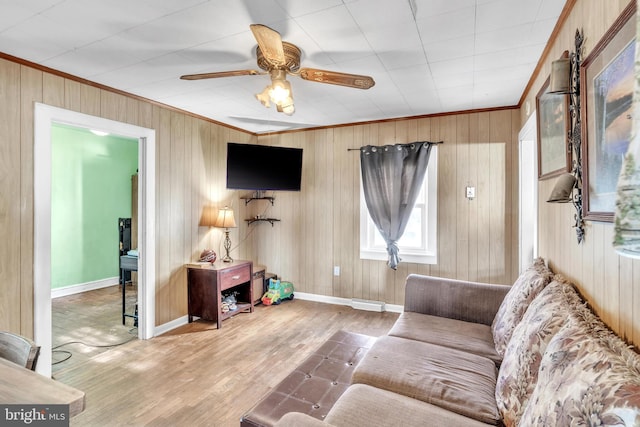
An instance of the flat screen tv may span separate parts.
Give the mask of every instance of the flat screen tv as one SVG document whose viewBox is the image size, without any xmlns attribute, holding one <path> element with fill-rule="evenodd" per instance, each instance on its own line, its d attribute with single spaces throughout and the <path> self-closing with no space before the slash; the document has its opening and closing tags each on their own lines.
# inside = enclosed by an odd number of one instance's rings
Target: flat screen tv
<svg viewBox="0 0 640 427">
<path fill-rule="evenodd" d="M 227 146 L 227 179 L 226 183 L 228 189 L 237 189 L 261 191 L 271 190 L 290 191 L 300 191 L 301 187 L 302 159 L 302 149 L 237 143 L 229 142 Z"/>
</svg>

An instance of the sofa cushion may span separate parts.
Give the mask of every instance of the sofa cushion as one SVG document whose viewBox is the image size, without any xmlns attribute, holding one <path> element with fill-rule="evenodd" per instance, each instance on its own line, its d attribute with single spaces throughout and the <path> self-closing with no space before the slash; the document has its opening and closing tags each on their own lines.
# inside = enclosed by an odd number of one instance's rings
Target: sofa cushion
<svg viewBox="0 0 640 427">
<path fill-rule="evenodd" d="M 573 315 L 569 317 L 566 323 L 550 341 L 540 363 L 539 379 L 521 418 L 520 426 L 579 425 L 601 425 L 634 426 L 640 425 L 640 356 L 610 331 L 590 310 L 583 306 Z"/>
<path fill-rule="evenodd" d="M 512 286 L 502 302 L 491 325 L 496 351 L 500 356 L 504 356 L 504 352 L 515 327 L 521 320 L 528 306 L 541 290 L 548 284 L 552 277 L 552 273 L 546 266 L 543 258 L 537 258 L 530 267 L 523 272 Z"/>
<path fill-rule="evenodd" d="M 354 384 L 348 388 L 326 417 L 327 422 L 338 427 L 350 426 L 360 427 L 366 424 L 367 427 L 408 426 L 428 425 L 432 427 L 471 426 L 486 426 L 486 424 L 444 409 L 440 407 L 381 389 L 362 384 Z"/>
<path fill-rule="evenodd" d="M 486 423 L 496 424 L 499 419 L 495 398 L 496 370 L 495 363 L 487 358 L 466 352 L 433 344 L 391 336 L 385 336 L 377 339 L 369 351 L 358 364 L 353 373 L 352 382 L 366 384 L 420 400 Z"/>
<path fill-rule="evenodd" d="M 521 322 L 517 325 L 507 346 L 502 364 L 499 370 L 496 388 L 496 400 L 498 408 L 502 415 L 504 424 L 508 426 L 517 425 L 538 379 L 538 371 L 543 354 L 551 337 L 560 329 L 572 312 L 582 304 L 582 300 L 572 285 L 558 275 L 550 282 L 531 303 L 524 315 Z"/>
<path fill-rule="evenodd" d="M 490 325 L 462 321 L 454 319 L 411 312 L 404 312 L 398 318 L 388 335 L 436 344 L 473 353 L 489 358 L 499 365 L 503 358 L 496 352 Z"/>
<path fill-rule="evenodd" d="M 347 389 L 327 416 L 324 422 L 305 414 L 297 412 L 289 412 L 276 422 L 275 427 L 361 427 L 365 425 L 369 427 L 406 426 L 452 427 L 486 427 L 486 424 L 427 403 L 398 394 L 362 384 L 354 384 Z"/>
</svg>

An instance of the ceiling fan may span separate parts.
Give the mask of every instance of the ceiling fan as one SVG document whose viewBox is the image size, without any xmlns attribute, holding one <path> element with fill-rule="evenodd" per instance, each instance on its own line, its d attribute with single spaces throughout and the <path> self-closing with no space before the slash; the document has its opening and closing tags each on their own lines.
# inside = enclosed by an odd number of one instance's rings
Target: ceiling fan
<svg viewBox="0 0 640 427">
<path fill-rule="evenodd" d="M 301 50 L 293 44 L 281 40 L 281 36 L 278 32 L 264 25 L 258 24 L 251 24 L 250 28 L 258 43 L 256 50 L 258 66 L 264 71 L 250 69 L 186 75 L 179 77 L 184 80 L 195 80 L 224 77 L 270 74 L 271 82 L 261 93 L 256 94 L 256 98 L 266 107 L 270 106 L 269 100 L 276 105 L 277 110 L 291 116 L 295 111 L 291 87 L 290 83 L 286 79 L 287 74 L 298 76 L 305 80 L 344 86 L 361 89 L 368 89 L 376 84 L 372 77 L 310 68 L 300 68 L 300 62 Z"/>
</svg>

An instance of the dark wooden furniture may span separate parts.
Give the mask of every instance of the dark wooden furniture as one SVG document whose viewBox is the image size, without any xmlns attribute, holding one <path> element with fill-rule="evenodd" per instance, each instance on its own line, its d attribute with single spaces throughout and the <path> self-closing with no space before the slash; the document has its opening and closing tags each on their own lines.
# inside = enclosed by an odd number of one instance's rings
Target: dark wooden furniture
<svg viewBox="0 0 640 427">
<path fill-rule="evenodd" d="M 253 271 L 252 278 L 253 296 L 254 304 L 260 303 L 262 297 L 266 291 L 265 288 L 265 273 L 266 269 L 265 266 L 259 265 L 255 265 Z"/>
<path fill-rule="evenodd" d="M 85 393 L 67 385 L 44 376 L 4 359 L 0 358 L 0 403 L 5 404 L 64 404 L 69 405 L 69 415 L 73 416 L 83 411 L 85 407 Z"/>
<path fill-rule="evenodd" d="M 253 296 L 254 300 L 254 305 L 261 303 L 262 297 L 268 288 L 269 280 L 270 278 L 276 279 L 277 277 L 275 274 L 266 272 L 266 267 L 261 265 L 254 265 L 253 273 L 252 278 Z"/>
<path fill-rule="evenodd" d="M 193 320 L 194 315 L 204 320 L 217 322 L 218 330 L 222 325 L 222 320 L 242 312 L 254 312 L 254 302 L 252 282 L 252 271 L 253 265 L 252 261 L 237 260 L 229 263 L 218 262 L 214 264 L 206 263 L 195 263 L 187 264 L 188 306 L 188 320 L 190 324 Z M 222 313 L 221 302 L 224 293 L 236 292 L 237 310 Z"/>
<path fill-rule="evenodd" d="M 356 366 L 376 341 L 375 337 L 343 331 L 338 331 L 313 353 L 300 365 L 284 379 L 243 416 L 240 423 L 241 427 L 267 427 L 272 426 L 286 413 L 295 411 L 305 413 L 320 420 L 324 419 L 329 411 L 338 399 L 350 385 L 351 376 Z"/>
</svg>

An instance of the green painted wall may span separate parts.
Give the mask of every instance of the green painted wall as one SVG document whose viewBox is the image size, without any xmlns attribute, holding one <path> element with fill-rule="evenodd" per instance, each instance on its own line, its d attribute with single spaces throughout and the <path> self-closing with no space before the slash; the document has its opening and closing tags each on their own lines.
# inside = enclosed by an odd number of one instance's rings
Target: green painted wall
<svg viewBox="0 0 640 427">
<path fill-rule="evenodd" d="M 131 217 L 131 176 L 136 173 L 138 162 L 138 140 L 112 136 L 97 136 L 86 130 L 55 124 L 52 128 L 52 260 L 52 288 L 59 288 L 119 276 L 118 249 L 118 217 Z"/>
</svg>

